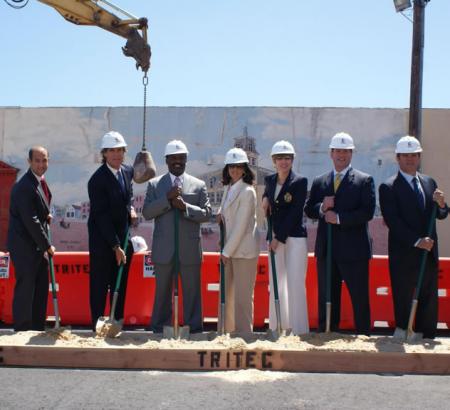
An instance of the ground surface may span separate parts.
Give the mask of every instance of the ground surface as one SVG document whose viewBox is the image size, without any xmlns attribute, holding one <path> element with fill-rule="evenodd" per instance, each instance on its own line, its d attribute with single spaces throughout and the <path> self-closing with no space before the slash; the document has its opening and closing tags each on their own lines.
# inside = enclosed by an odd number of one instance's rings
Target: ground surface
<svg viewBox="0 0 450 410">
<path fill-rule="evenodd" d="M 228 348 L 269 349 L 276 350 L 280 349 L 305 351 L 312 350 L 343 351 L 387 352 L 426 353 L 450 353 L 450 338 L 444 337 L 433 340 L 424 339 L 423 341 L 414 343 L 407 343 L 396 340 L 389 336 L 363 336 L 345 335 L 336 333 L 324 334 L 312 333 L 299 336 L 288 336 L 279 338 L 276 342 L 269 340 L 265 333 L 258 333 L 246 335 L 240 337 L 216 336 L 215 332 L 191 335 L 190 340 L 174 340 L 162 339 L 161 335 L 154 335 L 148 332 L 142 332 L 134 331 L 124 332 L 114 339 L 96 337 L 92 332 L 66 330 L 59 332 L 24 332 L 14 333 L 9 330 L 0 330 L 0 345 L 10 345 L 27 346 L 25 345 L 80 347 L 109 347 L 155 349 L 213 349 Z"/>
<path fill-rule="evenodd" d="M 407 376 L 347 374 L 313 374 L 272 372 L 253 370 L 246 370 L 223 372 L 188 372 L 126 371 L 44 369 L 0 368 L 1 410 L 20 409 L 166 409 L 170 410 L 187 409 L 221 410 L 226 409 L 274 409 L 354 409 L 385 410 L 396 409 L 421 410 L 448 408 L 450 397 L 450 376 Z"/>
</svg>

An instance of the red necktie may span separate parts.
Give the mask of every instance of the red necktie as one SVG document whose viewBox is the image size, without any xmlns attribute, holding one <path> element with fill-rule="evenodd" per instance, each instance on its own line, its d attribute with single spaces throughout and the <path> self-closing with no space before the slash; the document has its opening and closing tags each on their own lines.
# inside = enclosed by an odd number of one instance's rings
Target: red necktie
<svg viewBox="0 0 450 410">
<path fill-rule="evenodd" d="M 47 203 L 50 204 L 50 198 L 51 200 L 49 188 L 44 178 L 45 177 L 42 177 L 40 183 L 41 181 L 41 186 L 45 196 L 47 200 Z"/>
</svg>

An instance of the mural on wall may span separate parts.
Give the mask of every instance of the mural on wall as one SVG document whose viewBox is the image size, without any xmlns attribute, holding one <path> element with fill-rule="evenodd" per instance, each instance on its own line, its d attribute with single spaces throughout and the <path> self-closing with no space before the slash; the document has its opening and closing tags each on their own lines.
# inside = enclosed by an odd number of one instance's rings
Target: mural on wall
<svg viewBox="0 0 450 410">
<path fill-rule="evenodd" d="M 164 147 L 170 139 L 182 139 L 189 149 L 187 172 L 205 180 L 214 210 L 218 208 L 222 196 L 221 176 L 225 151 L 234 146 L 240 146 L 248 152 L 252 167 L 257 176 L 256 184 L 259 199 L 263 193 L 264 176 L 273 172 L 269 149 L 277 140 L 286 139 L 292 142 L 297 152 L 294 169 L 308 178 L 310 186 L 314 177 L 331 169 L 328 144 L 335 132 L 346 131 L 354 137 L 356 147 L 351 165 L 374 176 L 376 185 L 396 171 L 394 146 L 398 138 L 404 134 L 407 124 L 407 111 L 398 109 L 302 108 L 247 107 L 237 108 L 155 107 L 149 110 L 147 146 L 154 158 L 158 174 L 166 173 Z M 142 111 L 141 107 L 41 108 L 15 108 L 0 108 L 0 160 L 20 170 L 19 177 L 28 169 L 26 159 L 29 147 L 35 144 L 46 146 L 50 154 L 50 165 L 46 176 L 53 193 L 53 237 L 58 251 L 87 251 L 87 220 L 89 213 L 87 182 L 101 161 L 99 146 L 102 135 L 109 130 L 116 130 L 123 134 L 129 146 L 126 162 L 131 163 L 141 146 L 141 119 Z M 370 224 L 375 254 L 386 254 L 387 234 L 377 207 L 377 216 Z M 218 226 L 212 221 L 202 226 L 204 250 L 217 251 Z M 153 224 L 141 218 L 139 225 L 132 233 L 144 237 L 150 247 Z M 145 196 L 146 184 L 134 184 L 135 208 L 140 216 Z M 316 223 L 308 220 L 309 250 L 313 249 Z M 266 248 L 263 241 L 265 228 L 262 214 L 259 210 L 258 225 L 262 232 L 261 250 Z"/>
</svg>

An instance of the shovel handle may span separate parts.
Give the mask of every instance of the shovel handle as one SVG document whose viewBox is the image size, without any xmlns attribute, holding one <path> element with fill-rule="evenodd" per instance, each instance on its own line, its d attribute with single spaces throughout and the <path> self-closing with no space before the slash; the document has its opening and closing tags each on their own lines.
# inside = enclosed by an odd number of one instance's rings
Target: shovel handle
<svg viewBox="0 0 450 410">
<path fill-rule="evenodd" d="M 51 286 L 52 296 L 54 309 L 55 323 L 55 329 L 59 329 L 60 325 L 60 320 L 58 302 L 57 298 L 56 283 L 54 268 L 53 256 L 49 254 L 48 253 L 49 266 L 50 270 Z M 52 241 L 52 237 L 51 233 L 50 226 L 51 225 L 47 224 L 48 236 L 50 244 Z"/>
<path fill-rule="evenodd" d="M 424 249 L 422 252 L 420 265 L 417 284 L 414 295 L 414 299 L 418 299 L 419 294 L 421 289 L 425 270 L 427 257 L 430 252 Z M 427 235 L 430 238 L 433 232 L 434 222 L 436 218 L 437 212 L 437 204 L 434 202 L 428 226 Z"/>
<path fill-rule="evenodd" d="M 124 265 L 122 262 L 119 267 L 114 293 L 118 293 L 120 286 Z M 123 245 L 123 248 L 122 248 L 125 254 L 126 254 L 128 247 L 129 239 L 129 235 L 130 227 L 128 227 L 125 237 Z"/>
<path fill-rule="evenodd" d="M 225 304 L 225 267 L 221 257 L 220 259 L 220 300 L 221 304 Z M 225 239 L 224 238 L 225 235 L 224 230 L 224 225 L 222 221 L 221 221 L 219 225 L 220 229 L 220 256 L 222 256 L 223 252 Z"/>
<path fill-rule="evenodd" d="M 422 285 L 425 271 L 427 257 L 429 252 L 424 249 L 422 251 L 417 283 L 417 284 L 415 289 L 408 322 L 408 334 L 413 334 L 413 328 L 417 310 L 418 303 L 418 299 Z M 437 204 L 433 202 L 433 206 L 428 225 L 427 236 L 431 237 L 437 213 Z"/>
<path fill-rule="evenodd" d="M 272 271 L 273 287 L 274 293 L 274 297 L 275 301 L 279 301 L 279 296 L 277 278 L 275 255 L 274 251 L 270 248 L 269 255 L 270 253 L 270 259 Z M 271 242 L 273 238 L 272 231 L 272 219 L 271 215 L 268 215 L 267 218 L 268 229 L 268 233 L 269 247 Z"/>
</svg>

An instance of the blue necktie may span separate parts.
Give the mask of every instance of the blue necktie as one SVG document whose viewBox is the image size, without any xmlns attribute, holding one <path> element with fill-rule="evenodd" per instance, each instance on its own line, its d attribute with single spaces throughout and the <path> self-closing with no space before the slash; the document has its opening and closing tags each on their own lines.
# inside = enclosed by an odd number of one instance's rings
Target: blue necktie
<svg viewBox="0 0 450 410">
<path fill-rule="evenodd" d="M 126 192 L 125 184 L 122 173 L 120 170 L 117 173 L 118 181 L 121 188 L 123 194 L 127 193 Z"/>
<path fill-rule="evenodd" d="M 417 177 L 414 177 L 413 180 L 414 191 L 420 206 L 421 210 L 424 210 L 425 206 L 424 199 L 424 197 L 418 185 L 419 184 L 418 179 Z"/>
</svg>

